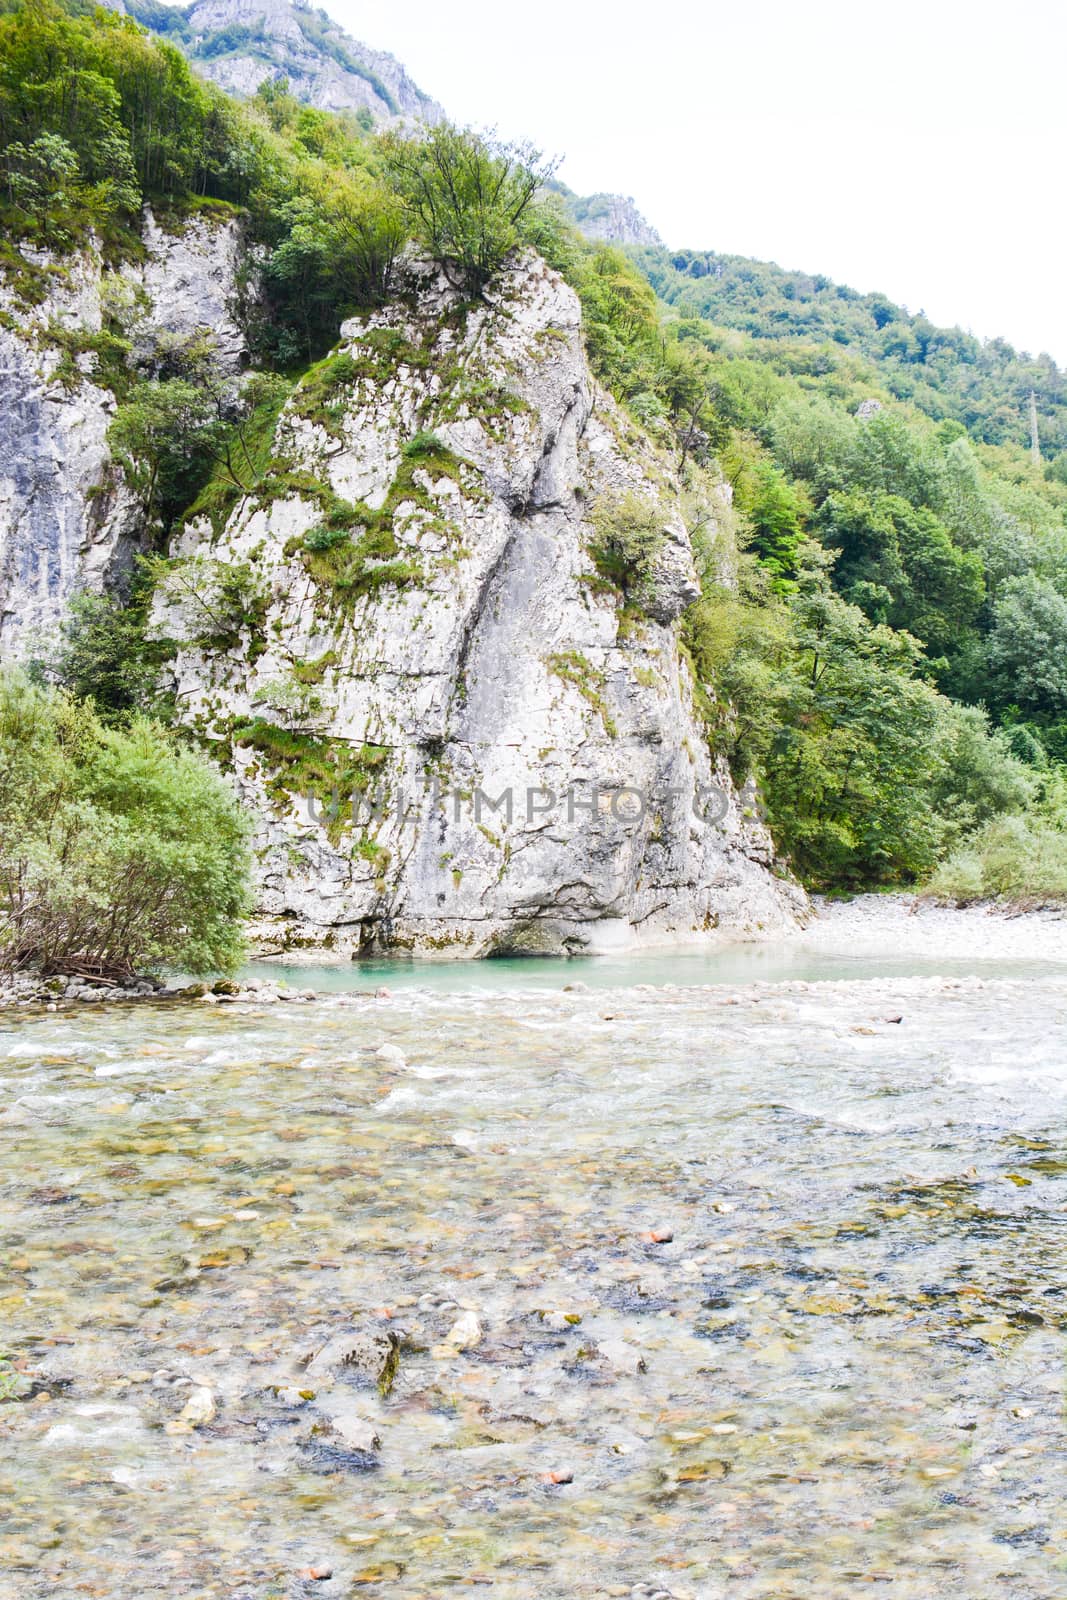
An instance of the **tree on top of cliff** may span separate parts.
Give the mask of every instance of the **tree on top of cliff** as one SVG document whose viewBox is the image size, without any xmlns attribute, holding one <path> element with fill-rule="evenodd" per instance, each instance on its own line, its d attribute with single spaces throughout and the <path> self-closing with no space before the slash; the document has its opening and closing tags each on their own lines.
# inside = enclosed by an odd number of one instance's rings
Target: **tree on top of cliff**
<svg viewBox="0 0 1067 1600">
<path fill-rule="evenodd" d="M 558 163 L 545 160 L 532 146 L 502 143 L 490 135 L 480 135 L 442 123 L 418 139 L 387 135 L 383 141 L 387 171 L 410 216 L 415 235 L 458 283 L 480 294 L 514 248 L 524 241 L 524 225 L 539 191 L 551 177 Z"/>
</svg>

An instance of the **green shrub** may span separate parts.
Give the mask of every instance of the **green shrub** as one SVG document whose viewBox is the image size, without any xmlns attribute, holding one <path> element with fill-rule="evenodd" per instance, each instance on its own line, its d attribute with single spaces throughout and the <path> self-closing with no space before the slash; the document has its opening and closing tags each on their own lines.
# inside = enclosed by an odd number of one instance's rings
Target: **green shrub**
<svg viewBox="0 0 1067 1600">
<path fill-rule="evenodd" d="M 58 691 L 36 687 L 17 669 L 0 673 L 0 964 L 50 973 L 79 972 L 121 977 L 164 965 L 179 965 L 194 971 L 233 970 L 242 955 L 242 920 L 249 907 L 249 825 L 225 781 L 205 758 L 175 744 L 158 725 L 139 718 L 127 730 L 105 729 L 90 708 Z"/>
<path fill-rule="evenodd" d="M 147 565 L 155 578 L 157 592 L 169 611 L 168 625 L 173 631 L 171 636 L 193 642 L 206 649 L 232 650 L 247 641 L 253 659 L 264 651 L 264 628 L 270 599 L 260 571 L 253 563 L 217 560 L 198 551 L 193 557 L 155 558 Z"/>
<path fill-rule="evenodd" d="M 145 635 L 146 612 L 151 588 L 140 571 L 135 577 L 130 602 L 125 605 L 110 597 L 86 591 L 73 595 L 54 641 L 33 664 L 35 675 L 56 682 L 75 698 L 91 700 L 103 722 L 123 722 L 136 713 L 161 712 L 158 691 L 159 666 L 167 653 L 166 647 L 149 641 Z"/>
<path fill-rule="evenodd" d="M 1067 833 L 1038 818 L 1016 815 L 993 819 L 938 867 L 930 878 L 925 891 L 930 898 L 960 905 L 993 900 L 1028 906 L 1067 900 Z"/>
<path fill-rule="evenodd" d="M 406 240 L 406 227 L 398 199 L 366 175 L 335 168 L 327 173 L 302 172 L 304 192 L 290 198 L 280 197 L 271 207 L 271 228 L 283 230 L 263 265 L 270 313 L 255 337 L 283 363 L 312 358 L 335 343 L 341 321 L 355 311 L 380 304 L 391 291 L 396 260 Z"/>
<path fill-rule="evenodd" d="M 327 522 L 312 529 L 299 543 L 303 565 L 311 578 L 328 597 L 329 604 L 343 613 L 349 613 L 359 599 L 384 587 L 405 587 L 420 580 L 424 574 L 416 562 L 401 555 L 390 516 L 373 516 L 369 526 L 363 526 L 359 538 L 352 537 L 350 529 L 342 524 Z"/>
<path fill-rule="evenodd" d="M 820 553 L 808 544 L 796 587 L 777 599 L 767 597 L 768 576 L 763 568 L 754 599 L 709 588 L 686 618 L 686 637 L 695 665 L 713 745 L 728 756 L 738 782 L 754 775 L 760 781 L 772 834 L 804 882 L 816 887 L 861 886 L 913 879 L 932 870 L 941 849 L 946 825 L 935 809 L 934 788 L 944 775 L 947 701 L 918 675 L 922 655 L 909 637 L 870 624 L 864 614 L 832 592 Z"/>
<path fill-rule="evenodd" d="M 340 658 L 336 651 L 328 650 L 321 656 L 311 661 L 294 663 L 292 670 L 294 679 L 299 683 L 310 686 L 321 684 L 328 669 L 338 666 Z"/>
<path fill-rule="evenodd" d="M 654 499 L 629 491 L 624 494 L 603 499 L 594 507 L 591 517 L 596 536 L 590 552 L 599 573 L 623 593 L 629 602 L 640 607 L 647 606 L 654 597 L 656 562 L 665 540 L 663 511 Z"/>
<path fill-rule="evenodd" d="M 259 719 L 239 724 L 234 730 L 234 741 L 239 746 L 257 751 L 272 800 L 286 808 L 295 795 L 313 799 L 323 806 L 336 806 L 326 830 L 335 845 L 351 819 L 351 801 L 382 781 L 388 772 L 389 750 L 369 743 L 356 748 L 344 741 L 321 738 Z"/>
<path fill-rule="evenodd" d="M 333 438 L 340 439 L 346 407 L 347 391 L 361 376 L 361 367 L 348 351 L 339 351 L 325 358 L 308 369 L 293 397 L 293 410 L 295 414 L 320 426 Z"/>
<path fill-rule="evenodd" d="M 447 454 L 447 446 L 431 431 L 420 431 L 403 445 L 402 454 L 405 459 L 412 460 L 437 457 Z"/>
<path fill-rule="evenodd" d="M 183 513 L 190 517 L 206 512 L 219 526 L 236 504 L 259 485 L 271 462 L 276 423 L 289 393 L 289 385 L 277 375 L 255 374 L 245 378 L 239 398 L 230 394 L 207 363 L 205 368 L 187 376 L 135 383 L 117 409 L 108 430 L 108 441 L 130 484 L 141 497 L 148 515 L 157 514 L 166 528 Z"/>
<path fill-rule="evenodd" d="M 944 701 L 941 723 L 941 770 L 932 787 L 932 803 L 946 824 L 946 840 L 952 846 L 998 816 L 1024 812 L 1036 801 L 1039 784 L 1035 773 L 1013 751 L 1011 741 L 1003 731 L 991 728 L 984 710 Z"/>
<path fill-rule="evenodd" d="M 303 546 L 306 550 L 317 552 L 326 551 L 352 540 L 349 529 L 344 527 L 332 527 L 325 524 L 321 524 L 312 528 L 304 535 Z"/>
</svg>

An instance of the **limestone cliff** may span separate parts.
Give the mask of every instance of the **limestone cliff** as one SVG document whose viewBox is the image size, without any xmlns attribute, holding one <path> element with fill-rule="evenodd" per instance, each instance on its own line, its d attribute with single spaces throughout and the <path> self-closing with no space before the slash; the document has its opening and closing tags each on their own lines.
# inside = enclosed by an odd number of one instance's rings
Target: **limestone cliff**
<svg viewBox="0 0 1067 1600">
<path fill-rule="evenodd" d="M 636 245 L 662 247 L 664 242 L 660 235 L 641 213 L 632 197 L 608 193 L 598 193 L 587 196 L 578 196 L 560 187 L 563 193 L 565 208 L 575 224 L 587 238 L 619 245 Z"/>
<path fill-rule="evenodd" d="M 6 294 L 0 336 L 0 655 L 16 655 L 35 632 L 54 625 L 75 588 L 100 586 L 129 559 L 137 537 L 138 515 L 110 461 L 105 434 L 115 405 L 110 392 L 93 381 L 94 357 L 76 349 L 101 328 L 99 266 L 92 258 L 79 262 L 38 307 L 14 310 Z M 71 357 L 68 336 L 74 333 L 75 354 Z"/>
<path fill-rule="evenodd" d="M 75 589 L 114 586 L 141 544 L 142 517 L 109 453 L 106 435 L 116 402 L 107 384 L 107 332 L 121 324 L 136 357 L 147 357 L 161 335 L 183 338 L 206 329 L 212 335 L 220 364 L 231 372 L 240 364 L 244 339 L 230 315 L 238 253 L 238 232 L 234 222 L 195 218 L 173 233 L 163 230 L 146 210 L 143 261 L 110 273 L 95 250 L 57 263 L 42 255 L 33 259 L 43 284 L 39 304 L 28 304 L 7 286 L 0 288 L 0 650 L 0 656 L 19 654 L 34 634 L 54 628 Z"/>
<path fill-rule="evenodd" d="M 469 307 L 434 268 L 412 262 L 404 292 L 386 311 L 344 325 L 342 346 L 304 380 L 279 416 L 270 470 L 228 513 L 194 517 L 172 550 L 172 570 L 155 595 L 153 629 L 177 643 L 173 685 L 183 720 L 233 768 L 239 789 L 259 818 L 257 845 L 265 937 L 278 943 L 470 953 L 596 949 L 778 927 L 792 919 L 802 897 L 770 869 L 770 840 L 708 755 L 677 630 L 678 614 L 696 592 L 689 540 L 668 464 L 593 382 L 584 354 L 577 296 L 531 253 L 505 273 L 485 304 Z M 621 592 L 596 556 L 595 509 L 626 503 L 651 505 L 661 530 L 651 582 L 639 606 Z"/>
<path fill-rule="evenodd" d="M 189 5 L 160 5 L 157 0 L 108 0 L 114 9 L 124 11 L 184 50 L 201 73 L 235 95 L 251 96 L 265 79 L 286 78 L 292 93 L 307 103 L 327 111 L 368 112 L 378 122 L 412 121 L 437 122 L 445 116 L 440 106 L 418 88 L 399 61 L 354 39 L 321 9 L 288 0 L 193 0 Z"/>
</svg>

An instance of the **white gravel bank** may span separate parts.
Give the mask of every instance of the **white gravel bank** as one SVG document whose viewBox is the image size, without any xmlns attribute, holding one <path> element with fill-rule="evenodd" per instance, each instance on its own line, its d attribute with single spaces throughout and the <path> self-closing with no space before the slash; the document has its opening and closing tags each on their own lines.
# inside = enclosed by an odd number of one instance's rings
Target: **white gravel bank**
<svg viewBox="0 0 1067 1600">
<path fill-rule="evenodd" d="M 1015 915 L 992 905 L 959 909 L 934 905 L 907 894 L 877 895 L 871 893 L 844 902 L 814 898 L 817 915 L 810 925 L 791 937 L 790 946 L 815 953 L 853 957 L 868 954 L 955 960 L 982 959 L 1067 961 L 1067 914 L 1059 911 L 1031 911 Z"/>
</svg>

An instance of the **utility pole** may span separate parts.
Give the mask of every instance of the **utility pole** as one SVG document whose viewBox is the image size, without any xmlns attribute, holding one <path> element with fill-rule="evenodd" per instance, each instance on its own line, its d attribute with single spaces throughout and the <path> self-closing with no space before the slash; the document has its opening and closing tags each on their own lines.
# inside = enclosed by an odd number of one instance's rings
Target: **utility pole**
<svg viewBox="0 0 1067 1600">
<path fill-rule="evenodd" d="M 1034 465 L 1041 466 L 1041 457 L 1036 396 L 1035 391 L 1031 389 L 1029 399 L 1029 408 L 1031 443 L 1031 457 Z"/>
</svg>

